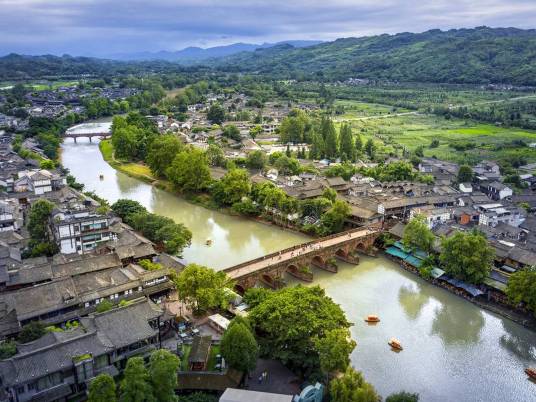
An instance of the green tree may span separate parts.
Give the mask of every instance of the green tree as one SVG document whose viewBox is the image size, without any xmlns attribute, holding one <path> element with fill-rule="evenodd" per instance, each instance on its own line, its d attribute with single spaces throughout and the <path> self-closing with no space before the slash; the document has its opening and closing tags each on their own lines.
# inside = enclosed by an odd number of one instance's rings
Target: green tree
<svg viewBox="0 0 536 402">
<path fill-rule="evenodd" d="M 284 155 L 275 160 L 274 167 L 278 170 L 279 174 L 288 175 L 297 175 L 300 171 L 300 164 L 298 160 L 294 158 L 289 157 Z"/>
<path fill-rule="evenodd" d="M 259 150 L 255 150 L 247 154 L 246 163 L 247 167 L 251 169 L 262 169 L 266 166 L 267 162 L 267 158 L 265 153 L 263 151 Z"/>
<path fill-rule="evenodd" d="M 346 328 L 342 328 L 338 329 L 333 329 L 326 332 L 323 337 L 316 338 L 314 341 L 315 347 L 319 355 L 320 366 L 322 371 L 327 375 L 336 371 L 345 371 L 350 362 L 349 356 L 356 346 L 356 341 L 350 340 L 350 331 Z"/>
<path fill-rule="evenodd" d="M 471 167 L 467 165 L 461 165 L 459 169 L 457 179 L 459 183 L 468 183 L 472 182 L 473 176 L 473 172 Z"/>
<path fill-rule="evenodd" d="M 121 393 L 120 398 L 120 402 L 155 402 L 155 399 L 153 395 L 148 370 L 146 369 L 143 357 L 132 357 L 128 359 L 124 373 L 124 377 L 120 385 L 120 389 Z"/>
<path fill-rule="evenodd" d="M 178 383 L 177 374 L 180 364 L 179 358 L 167 350 L 162 349 L 152 352 L 149 362 L 149 377 L 151 381 L 154 396 L 157 402 L 177 402 L 177 397 L 174 392 Z"/>
<path fill-rule="evenodd" d="M 273 292 L 272 290 L 265 288 L 258 287 L 254 287 L 246 290 L 244 295 L 243 300 L 250 308 L 254 308 L 268 298 Z"/>
<path fill-rule="evenodd" d="M 210 107 L 207 113 L 207 119 L 213 124 L 218 124 L 218 125 L 222 124 L 225 119 L 225 112 L 223 108 L 220 104 L 216 103 L 215 103 L 210 106 Z"/>
<path fill-rule="evenodd" d="M 183 249 L 190 244 L 192 236 L 191 231 L 182 224 L 176 223 L 170 218 L 150 213 L 139 213 L 129 216 L 128 222 L 135 230 L 139 231 L 146 237 L 157 244 L 160 247 L 164 249 L 167 253 L 180 255 Z"/>
<path fill-rule="evenodd" d="M 249 175 L 247 171 L 243 169 L 232 169 L 221 178 L 221 180 L 216 183 L 213 188 L 213 196 L 218 203 L 225 205 L 231 205 L 242 200 L 243 197 L 249 195 L 251 188 L 251 183 L 249 179 Z"/>
<path fill-rule="evenodd" d="M 28 223 L 27 227 L 31 237 L 31 239 L 40 242 L 49 241 L 48 224 L 50 216 L 54 208 L 54 204 L 45 199 L 39 199 L 33 203 L 30 210 L 28 218 Z"/>
<path fill-rule="evenodd" d="M 365 146 L 365 151 L 369 158 L 369 159 L 373 160 L 375 159 L 376 151 L 376 146 L 372 138 L 369 138 L 366 143 Z"/>
<path fill-rule="evenodd" d="M 256 332 L 261 349 L 261 355 L 267 355 L 295 369 L 309 373 L 320 368 L 320 358 L 315 343 L 315 339 L 323 337 L 328 331 L 343 328 L 349 328 L 350 324 L 347 320 L 341 308 L 328 297 L 323 289 L 317 286 L 310 287 L 298 286 L 285 288 L 272 293 L 249 312 L 248 318 Z"/>
<path fill-rule="evenodd" d="M 255 368 L 259 350 L 259 348 L 255 338 L 248 327 L 241 323 L 233 323 L 225 332 L 221 340 L 221 349 L 222 355 L 229 366 L 240 371 L 249 372 Z"/>
<path fill-rule="evenodd" d="M 333 188 L 327 187 L 329 188 L 325 188 L 322 194 L 322 197 L 327 199 L 331 201 L 333 204 L 337 198 L 337 192 Z"/>
<path fill-rule="evenodd" d="M 223 136 L 229 138 L 230 138 L 236 141 L 241 141 L 241 136 L 240 131 L 235 125 L 231 124 L 224 126 L 223 132 Z"/>
<path fill-rule="evenodd" d="M 205 153 L 208 163 L 211 166 L 225 167 L 226 161 L 225 155 L 221 147 L 215 144 L 210 144 L 207 149 Z"/>
<path fill-rule="evenodd" d="M 258 135 L 262 133 L 263 131 L 262 127 L 260 125 L 256 125 L 249 130 L 249 134 L 252 140 L 255 140 L 258 136 Z"/>
<path fill-rule="evenodd" d="M 356 151 L 354 142 L 351 128 L 349 124 L 342 124 L 340 130 L 340 150 L 341 158 L 344 160 L 348 159 L 354 161 L 356 155 Z"/>
<path fill-rule="evenodd" d="M 178 293 L 179 299 L 187 304 L 198 313 L 205 311 L 211 308 L 224 307 L 229 301 L 229 295 L 227 289 L 233 289 L 232 281 L 221 271 L 215 271 L 207 267 L 195 264 L 188 264 L 177 277 L 175 281 Z"/>
<path fill-rule="evenodd" d="M 362 374 L 351 367 L 348 367 L 344 375 L 331 381 L 330 386 L 330 396 L 332 402 L 378 402 L 382 399 L 377 394 L 373 386 L 365 381 Z"/>
<path fill-rule="evenodd" d="M 416 214 L 409 222 L 404 229 L 402 241 L 405 247 L 412 248 L 412 249 L 417 248 L 430 253 L 434 244 L 435 237 L 433 233 L 429 228 L 425 216 Z"/>
<path fill-rule="evenodd" d="M 397 393 L 392 394 L 386 398 L 386 402 L 418 402 L 419 400 L 419 394 L 402 391 Z"/>
<path fill-rule="evenodd" d="M 458 231 L 450 237 L 443 239 L 441 243 L 442 250 L 440 256 L 440 260 L 446 272 L 450 275 L 467 282 L 475 284 L 481 283 L 489 274 L 494 257 L 494 250 L 490 247 L 486 238 L 482 233 L 477 231 L 467 232 Z"/>
<path fill-rule="evenodd" d="M 207 188 L 211 180 L 209 167 L 205 153 L 198 149 L 190 148 L 177 154 L 171 165 L 166 172 L 168 178 L 179 190 L 187 192 L 198 192 Z"/>
<path fill-rule="evenodd" d="M 0 360 L 3 360 L 9 358 L 13 356 L 17 353 L 16 343 L 10 340 L 6 340 L 1 343 L 0 344 Z"/>
<path fill-rule="evenodd" d="M 312 135 L 312 139 L 311 146 L 309 152 L 309 159 L 320 159 L 324 157 L 325 153 L 325 144 L 321 134 L 319 133 L 315 130 L 313 130 Z"/>
<path fill-rule="evenodd" d="M 101 301 L 96 307 L 96 312 L 98 313 L 102 313 L 110 310 L 113 308 L 113 304 L 111 301 L 104 299 L 106 300 Z"/>
<path fill-rule="evenodd" d="M 325 144 L 325 153 L 327 158 L 336 158 L 338 154 L 338 139 L 336 130 L 332 120 L 330 119 L 324 119 L 321 124 L 322 136 L 324 140 Z"/>
<path fill-rule="evenodd" d="M 144 214 L 148 212 L 146 208 L 137 201 L 132 200 L 128 199 L 118 199 L 111 207 L 112 211 L 128 224 L 131 225 L 130 217 L 136 214 Z"/>
<path fill-rule="evenodd" d="M 533 266 L 528 268 L 519 270 L 511 275 L 507 283 L 506 293 L 511 302 L 518 304 L 522 302 L 526 304 L 527 308 L 533 312 L 536 317 L 536 267 Z"/>
<path fill-rule="evenodd" d="M 163 135 L 156 138 L 149 147 L 148 153 L 146 159 L 146 161 L 154 174 L 158 176 L 164 176 L 167 168 L 171 165 L 175 157 L 184 147 L 183 143 L 179 140 L 177 136 L 170 134 Z"/>
<path fill-rule="evenodd" d="M 91 382 L 89 386 L 88 402 L 117 402 L 116 390 L 116 386 L 113 378 L 108 374 L 100 374 L 93 380 Z"/>
<path fill-rule="evenodd" d="M 38 339 L 42 337 L 46 333 L 45 326 L 42 322 L 32 321 L 27 324 L 23 326 L 21 331 L 18 335 L 18 341 L 22 343 L 27 343 Z"/>
<path fill-rule="evenodd" d="M 344 223 L 346 219 L 350 213 L 350 206 L 346 201 L 342 200 L 336 200 L 328 211 L 324 213 L 320 220 L 323 230 L 324 234 L 336 233 L 342 231 L 344 227 Z"/>
</svg>

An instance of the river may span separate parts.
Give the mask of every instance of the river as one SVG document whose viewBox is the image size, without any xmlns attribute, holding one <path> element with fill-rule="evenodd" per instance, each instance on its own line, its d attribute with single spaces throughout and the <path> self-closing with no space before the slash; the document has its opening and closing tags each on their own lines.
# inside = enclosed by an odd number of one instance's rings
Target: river
<svg viewBox="0 0 536 402">
<path fill-rule="evenodd" d="M 314 270 L 315 280 L 344 310 L 349 320 L 355 323 L 351 330 L 358 345 L 351 357 L 353 365 L 364 373 L 366 380 L 372 383 L 383 397 L 401 390 L 420 393 L 421 401 L 486 402 L 536 402 L 536 384 L 526 378 L 523 369 L 528 366 L 536 366 L 536 334 L 512 322 L 480 309 L 474 305 L 405 271 L 389 260 L 381 256 L 376 258 L 363 257 L 359 266 L 339 263 L 339 273 L 335 274 Z M 245 219 L 226 215 L 191 204 L 178 197 L 117 172 L 102 159 L 97 144 L 79 138 L 77 145 L 68 139 L 62 146 L 62 162 L 86 188 L 113 202 L 120 198 L 130 198 L 138 201 L 152 211 L 172 218 L 187 225 L 193 233 L 192 245 L 182 253 L 186 260 L 220 269 L 305 241 L 305 236 Z M 399 353 L 392 352 L 386 343 L 391 336 L 400 339 L 405 349 Z M 374 326 L 365 325 L 362 318 L 369 314 L 378 314 L 382 321 Z M 205 241 L 210 238 L 214 241 L 212 246 L 206 246 Z"/>
</svg>

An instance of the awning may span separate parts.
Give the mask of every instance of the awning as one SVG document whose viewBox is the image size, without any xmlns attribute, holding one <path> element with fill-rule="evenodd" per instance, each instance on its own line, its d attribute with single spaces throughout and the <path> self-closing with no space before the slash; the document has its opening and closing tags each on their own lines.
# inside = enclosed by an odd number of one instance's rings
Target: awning
<svg viewBox="0 0 536 402">
<path fill-rule="evenodd" d="M 498 281 L 491 278 L 486 278 L 483 283 L 490 287 L 504 292 L 506 290 L 507 286 L 507 285 L 503 283 Z"/>
<path fill-rule="evenodd" d="M 425 251 L 417 249 L 417 250 L 414 251 L 413 254 L 415 256 L 418 258 L 422 259 L 426 259 L 428 257 L 428 253 L 425 252 Z"/>
<path fill-rule="evenodd" d="M 408 254 L 407 254 L 398 248 L 392 246 L 386 249 L 386 251 L 387 254 L 394 256 L 401 259 L 406 259 L 408 256 Z"/>
<path fill-rule="evenodd" d="M 397 241 L 392 245 L 395 247 L 405 252 L 405 253 L 409 253 L 411 251 L 410 249 L 405 247 L 401 241 Z"/>
<path fill-rule="evenodd" d="M 422 260 L 412 255 L 409 255 L 404 261 L 413 266 L 418 268 L 422 266 L 423 262 Z"/>
<path fill-rule="evenodd" d="M 511 273 L 515 273 L 517 270 L 514 268 L 507 265 L 503 265 L 500 269 L 506 272 Z"/>
<path fill-rule="evenodd" d="M 464 290 L 470 294 L 474 297 L 484 294 L 481 290 L 470 284 L 468 284 L 460 280 L 453 278 L 452 278 L 445 276 L 445 277 L 441 278 L 456 287 Z"/>
<path fill-rule="evenodd" d="M 433 267 L 431 271 L 431 273 L 432 277 L 436 279 L 439 278 L 445 274 L 445 271 L 437 267 Z"/>
<path fill-rule="evenodd" d="M 507 285 L 509 277 L 499 271 L 495 270 L 491 270 L 489 277 L 494 280 L 500 282 Z"/>
</svg>

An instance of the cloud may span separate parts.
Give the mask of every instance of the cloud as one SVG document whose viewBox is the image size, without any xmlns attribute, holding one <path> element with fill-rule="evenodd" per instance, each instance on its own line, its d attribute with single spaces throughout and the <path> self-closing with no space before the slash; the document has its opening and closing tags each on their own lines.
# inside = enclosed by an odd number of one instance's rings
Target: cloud
<svg viewBox="0 0 536 402">
<path fill-rule="evenodd" d="M 531 28 L 536 20 L 536 2 L 532 0 L 332 0 L 289 1 L 270 0 L 122 0 L 0 0 L 1 19 L 0 26 L 0 54 L 12 52 L 36 54 L 51 53 L 55 54 L 98 55 L 137 51 L 175 50 L 192 45 L 210 46 L 240 41 L 257 43 L 293 39 L 316 39 L 331 40 L 339 37 L 358 36 L 409 31 L 418 32 L 434 28 L 446 29 L 484 25 Z"/>
</svg>

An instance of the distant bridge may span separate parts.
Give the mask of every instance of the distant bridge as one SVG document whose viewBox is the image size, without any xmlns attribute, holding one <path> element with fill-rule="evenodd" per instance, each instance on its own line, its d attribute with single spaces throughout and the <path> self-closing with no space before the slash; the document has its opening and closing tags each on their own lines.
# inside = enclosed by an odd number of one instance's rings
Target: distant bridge
<svg viewBox="0 0 536 402">
<path fill-rule="evenodd" d="M 253 287 L 259 282 L 276 289 L 284 286 L 283 276 L 286 271 L 300 280 L 309 282 L 313 281 L 313 274 L 309 268 L 313 266 L 332 272 L 337 272 L 338 268 L 334 261 L 336 259 L 355 264 L 359 263 L 359 254 L 374 255 L 374 242 L 383 230 L 368 228 L 359 228 L 332 235 L 288 248 L 253 260 L 242 263 L 224 270 L 228 276 L 236 282 L 236 290 L 243 292 L 247 289 Z"/>
<path fill-rule="evenodd" d="M 63 136 L 66 138 L 73 138 L 75 143 L 77 142 L 77 139 L 82 137 L 85 138 L 89 138 L 89 141 L 92 142 L 92 138 L 96 137 L 102 139 L 112 138 L 111 137 L 111 133 L 109 132 L 91 132 L 73 133 L 65 132 Z"/>
</svg>

